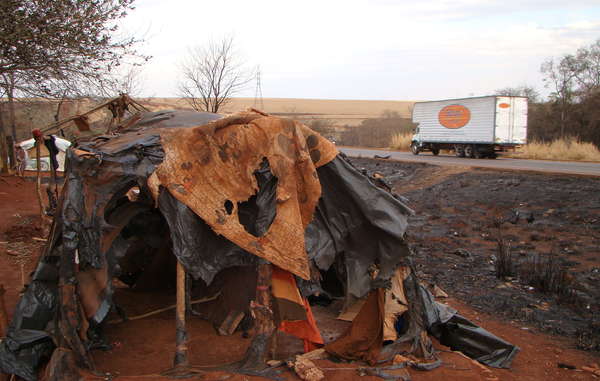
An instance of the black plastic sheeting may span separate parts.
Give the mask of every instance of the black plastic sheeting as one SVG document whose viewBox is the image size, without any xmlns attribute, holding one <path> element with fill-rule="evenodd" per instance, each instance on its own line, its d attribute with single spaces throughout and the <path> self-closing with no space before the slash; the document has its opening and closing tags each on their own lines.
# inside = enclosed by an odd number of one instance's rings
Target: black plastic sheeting
<svg viewBox="0 0 600 381">
<path fill-rule="evenodd" d="M 277 177 L 272 174 L 268 160 L 264 158 L 259 169 L 254 172 L 259 190 L 256 195 L 251 196 L 247 201 L 238 204 L 238 217 L 239 221 L 245 228 L 245 230 L 256 237 L 260 237 L 265 235 L 274 220 L 276 216 L 276 192 L 278 181 Z"/>
<path fill-rule="evenodd" d="M 37 368 L 43 363 L 48 360 L 55 347 L 50 334 L 53 329 L 52 325 L 57 306 L 57 289 L 58 273 L 56 267 L 52 264 L 41 260 L 26 290 L 16 307 L 14 316 L 8 328 L 7 336 L 0 344 L 0 370 L 5 373 L 14 374 L 28 381 L 33 381 L 37 379 Z"/>
<path fill-rule="evenodd" d="M 112 278 L 118 274 L 117 261 L 129 248 L 122 231 L 130 219 L 154 206 L 146 181 L 164 157 L 159 134 L 154 128 L 200 126 L 220 117 L 214 114 L 187 112 L 146 113 L 128 132 L 116 137 L 103 137 L 78 145 L 77 149 L 90 152 L 89 156 L 76 155 L 69 149 L 67 156 L 67 180 L 59 208 L 63 211 L 55 220 L 54 233 L 27 290 L 18 305 L 6 339 L 0 345 L 0 368 L 3 372 L 16 374 L 28 380 L 36 380 L 35 371 L 53 350 L 53 322 L 60 304 L 57 295 L 58 282 L 75 283 L 74 270 L 57 266 L 58 258 L 69 261 L 78 255 L 81 270 L 107 268 L 109 281 L 102 293 L 101 306 L 90 320 L 95 327 L 105 319 L 112 304 Z M 363 297 L 371 290 L 389 280 L 398 266 L 409 258 L 409 251 L 403 240 L 411 210 L 391 194 L 377 187 L 340 154 L 331 162 L 317 169 L 323 193 L 305 234 L 307 254 L 318 270 L 326 271 L 332 266 L 340 267 L 347 297 Z M 189 274 L 209 285 L 222 269 L 237 266 L 255 266 L 259 259 L 216 233 L 200 218 L 162 187 L 158 202 L 159 210 L 169 227 L 173 252 Z M 442 318 L 442 311 L 430 295 L 422 294 L 423 300 L 430 299 L 426 309 L 432 333 L 455 348 L 473 356 L 488 364 L 507 364 L 508 345 L 454 313 Z M 265 160 L 255 173 L 259 189 L 256 195 L 238 205 L 240 222 L 254 236 L 264 235 L 275 217 L 277 178 L 270 172 L 269 163 Z M 123 195 L 133 186 L 139 186 L 140 200 L 134 204 L 126 202 Z M 319 288 L 318 282 L 298 282 L 304 291 Z M 368 271 L 375 265 L 379 270 L 377 279 L 372 281 Z M 114 237 L 108 247 L 102 244 L 107 235 Z M 93 200 L 93 208 L 89 209 L 89 200 Z"/>
<path fill-rule="evenodd" d="M 420 285 L 420 295 L 425 309 L 424 313 L 428 332 L 443 344 L 472 358 L 488 366 L 499 368 L 509 368 L 514 357 L 521 349 L 503 340 L 458 314 L 456 310 L 448 306 L 435 301 L 431 293 L 424 287 Z"/>
<path fill-rule="evenodd" d="M 258 265 L 258 258 L 225 238 L 217 234 L 198 216 L 189 207 L 175 199 L 166 189 L 161 188 L 159 199 L 159 209 L 167 221 L 170 229 L 174 253 L 184 266 L 187 272 L 197 279 L 202 279 L 207 285 L 211 284 L 215 276 L 222 270 L 229 267 L 254 265 Z M 265 159 L 254 173 L 259 190 L 246 201 L 238 205 L 238 217 L 240 222 L 249 233 L 258 237 L 264 235 L 268 230 L 276 215 L 276 200 L 277 178 L 271 173 L 268 161 Z"/>
<path fill-rule="evenodd" d="M 452 318 L 445 323 L 432 327 L 430 331 L 442 344 L 461 352 L 470 357 L 488 366 L 499 368 L 509 368 L 515 355 L 521 350 L 519 348 L 503 340 L 458 314 L 455 314 Z"/>
<path fill-rule="evenodd" d="M 371 279 L 368 272 L 370 266 L 374 264 L 379 267 L 378 279 L 390 279 L 398 265 L 409 256 L 409 251 L 403 240 L 406 229 L 408 225 L 407 220 L 412 211 L 389 193 L 376 187 L 344 158 L 339 154 L 333 161 L 317 169 L 322 192 L 313 220 L 305 231 L 305 243 L 309 257 L 320 270 L 327 271 L 342 252 L 345 265 L 347 293 L 359 298 L 365 296 L 371 289 Z"/>
<path fill-rule="evenodd" d="M 218 272 L 228 267 L 236 266 L 253 265 L 257 264 L 258 257 L 250 254 L 222 236 L 218 235 L 199 217 L 184 204 L 175 199 L 168 191 L 163 188 L 159 197 L 159 208 L 166 219 L 170 229 L 173 246 L 173 252 L 185 267 L 186 271 L 196 279 L 201 278 L 208 286 Z"/>
</svg>

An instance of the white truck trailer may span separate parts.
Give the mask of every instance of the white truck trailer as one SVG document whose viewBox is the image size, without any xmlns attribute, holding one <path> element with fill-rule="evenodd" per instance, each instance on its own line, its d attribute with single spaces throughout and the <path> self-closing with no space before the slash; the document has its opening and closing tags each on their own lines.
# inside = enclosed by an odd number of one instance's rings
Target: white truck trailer
<svg viewBox="0 0 600 381">
<path fill-rule="evenodd" d="M 527 97 L 499 96 L 478 97 L 414 103 L 412 119 L 417 125 L 411 144 L 411 152 L 416 155 L 424 151 L 429 151 L 438 156 L 440 149 L 453 150 L 458 157 L 480 158 L 485 157 L 495 158 L 498 152 L 502 152 L 526 144 L 527 132 Z"/>
</svg>

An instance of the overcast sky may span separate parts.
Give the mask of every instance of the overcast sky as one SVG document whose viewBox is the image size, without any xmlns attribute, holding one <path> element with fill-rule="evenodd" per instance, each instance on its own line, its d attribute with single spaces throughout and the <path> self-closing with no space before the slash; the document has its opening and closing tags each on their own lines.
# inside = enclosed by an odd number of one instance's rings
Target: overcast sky
<svg viewBox="0 0 600 381">
<path fill-rule="evenodd" d="M 600 38 L 600 0 L 434 0 L 374 0 L 370 1 L 340 0 L 267 1 L 227 0 L 208 1 L 188 0 L 137 0 L 136 9 L 126 18 L 126 31 L 130 33 L 144 33 L 147 41 L 141 51 L 154 57 L 144 70 L 145 90 L 143 96 L 177 97 L 178 64 L 186 54 L 189 47 L 206 44 L 210 40 L 233 36 L 239 51 L 249 66 L 260 65 L 262 76 L 262 92 L 264 97 L 391 100 L 428 100 L 492 94 L 497 88 L 530 84 L 546 95 L 539 70 L 541 62 L 550 57 L 572 52 Z M 254 82 L 240 96 L 255 96 Z"/>
</svg>

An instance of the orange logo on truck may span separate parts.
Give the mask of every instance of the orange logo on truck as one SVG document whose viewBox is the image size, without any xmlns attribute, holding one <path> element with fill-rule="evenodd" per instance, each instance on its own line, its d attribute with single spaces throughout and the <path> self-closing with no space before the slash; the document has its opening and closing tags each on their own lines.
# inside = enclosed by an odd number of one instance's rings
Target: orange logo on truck
<svg viewBox="0 0 600 381">
<path fill-rule="evenodd" d="M 447 128 L 454 129 L 460 128 L 466 125 L 470 120 L 470 111 L 467 107 L 460 105 L 450 105 L 445 107 L 439 112 L 438 117 L 439 123 L 443 126 Z"/>
<path fill-rule="evenodd" d="M 510 106 L 510 104 L 506 103 L 500 103 L 499 106 L 501 108 L 509 108 Z"/>
</svg>

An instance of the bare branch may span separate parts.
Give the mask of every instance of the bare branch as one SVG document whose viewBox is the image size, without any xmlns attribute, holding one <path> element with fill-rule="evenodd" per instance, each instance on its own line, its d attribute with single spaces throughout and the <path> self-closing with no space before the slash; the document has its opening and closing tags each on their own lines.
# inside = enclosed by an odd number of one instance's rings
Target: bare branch
<svg viewBox="0 0 600 381">
<path fill-rule="evenodd" d="M 254 72 L 245 68 L 245 66 L 238 61 L 239 57 L 235 51 L 233 38 L 228 37 L 216 42 L 211 42 L 203 47 L 189 48 L 187 57 L 180 63 L 181 79 L 178 85 L 179 95 L 187 100 L 188 104 L 196 110 L 217 113 L 228 103 L 232 96 L 241 91 L 254 77 Z"/>
</svg>

